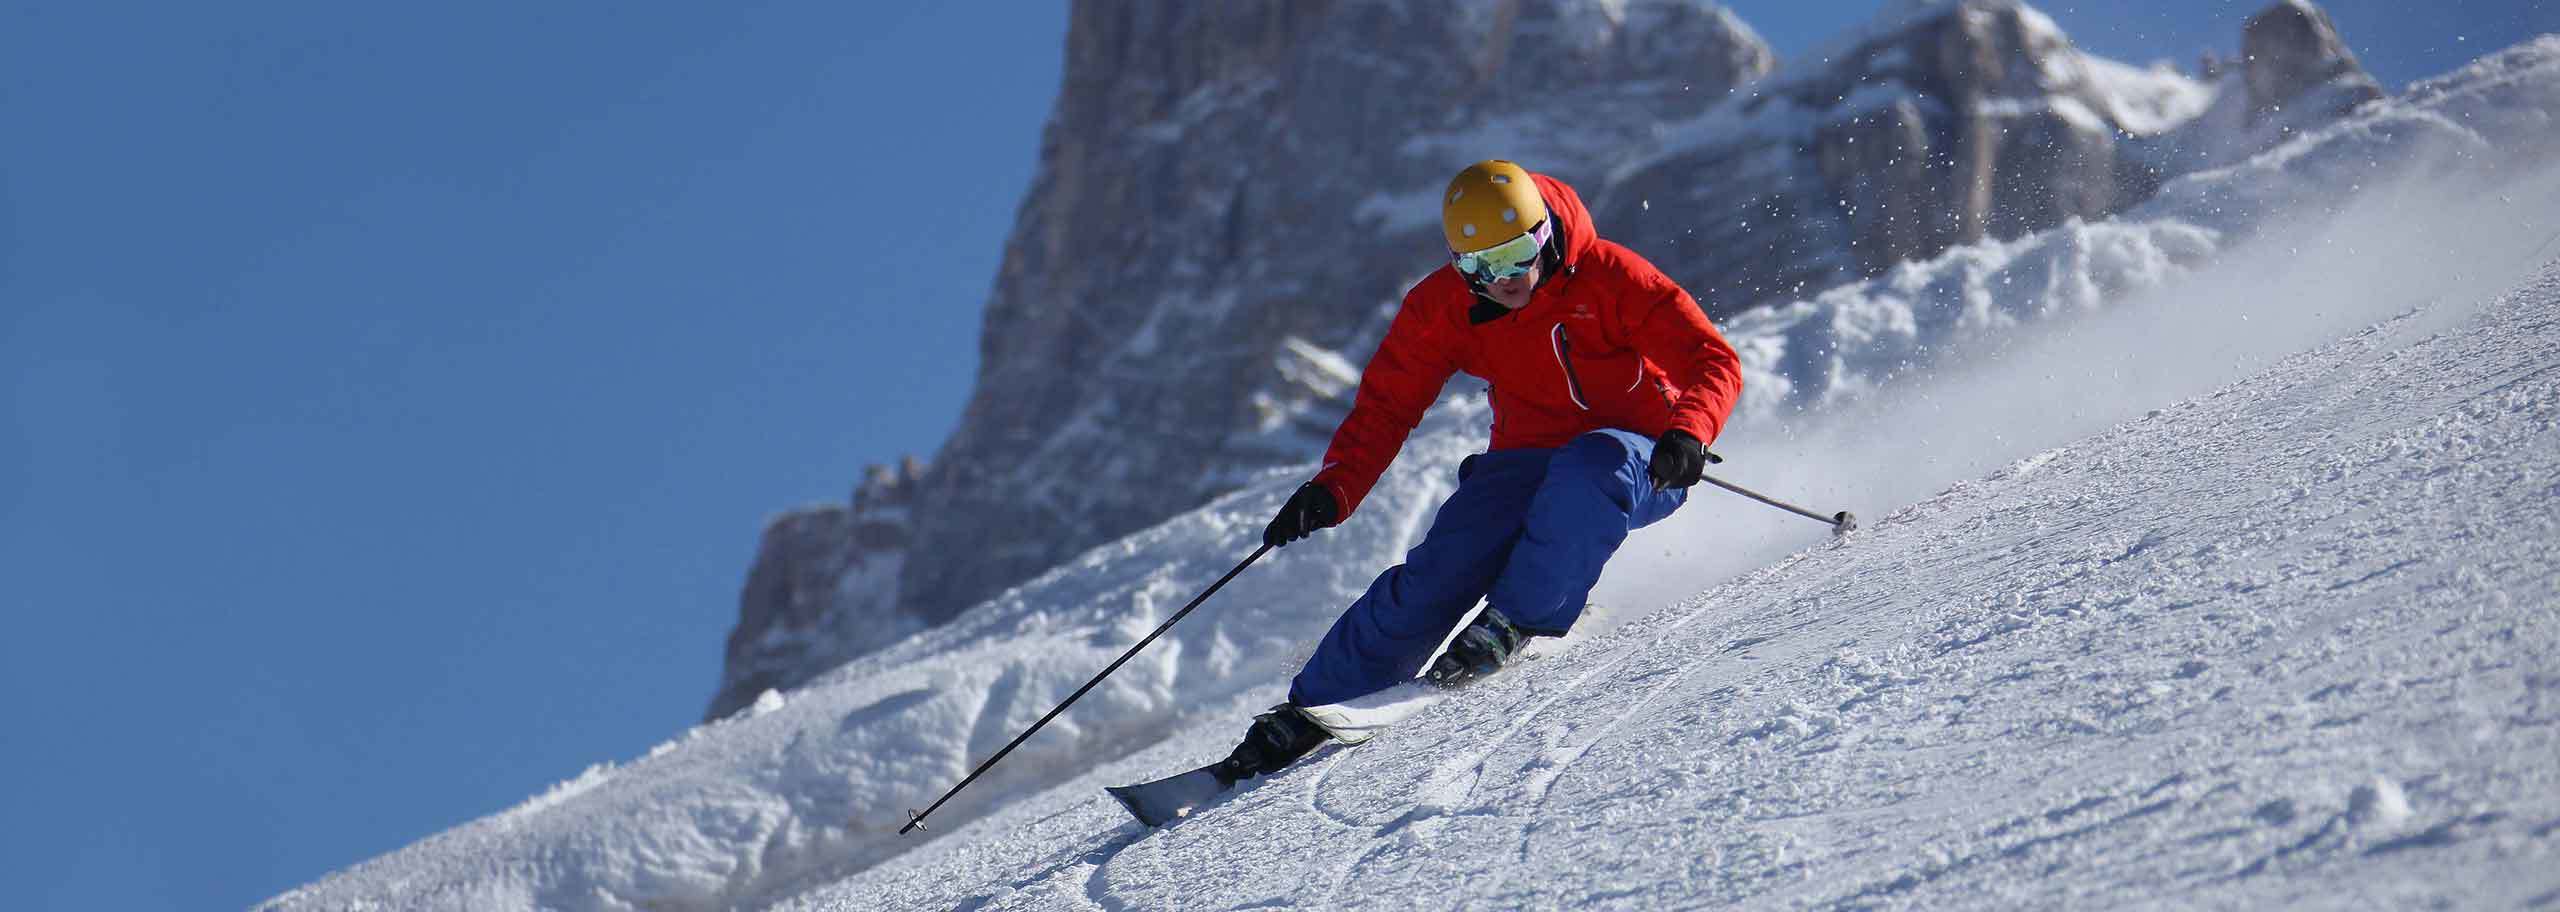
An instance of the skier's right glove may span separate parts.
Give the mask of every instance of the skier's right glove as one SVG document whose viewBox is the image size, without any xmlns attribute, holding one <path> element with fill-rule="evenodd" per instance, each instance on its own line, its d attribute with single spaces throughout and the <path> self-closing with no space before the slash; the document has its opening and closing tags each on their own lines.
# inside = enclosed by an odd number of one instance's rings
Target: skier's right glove
<svg viewBox="0 0 2560 912">
<path fill-rule="evenodd" d="M 1311 482 L 1301 486 L 1290 498 L 1266 529 L 1264 539 L 1265 545 L 1276 548 L 1305 537 L 1316 530 L 1334 525 L 1339 521 L 1339 509 L 1331 492 L 1324 486 Z"/>
</svg>

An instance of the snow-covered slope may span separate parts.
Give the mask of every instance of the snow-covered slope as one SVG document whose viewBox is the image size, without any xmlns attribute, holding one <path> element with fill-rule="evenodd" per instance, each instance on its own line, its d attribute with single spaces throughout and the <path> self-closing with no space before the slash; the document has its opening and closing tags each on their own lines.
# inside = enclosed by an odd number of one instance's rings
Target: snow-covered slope
<svg viewBox="0 0 2560 912">
<path fill-rule="evenodd" d="M 2478 319 L 2479 303 L 2548 258 L 2560 190 L 2547 168 L 2560 89 L 2560 38 L 2515 49 L 2236 168 L 2169 189 L 2186 204 L 1973 249 L 1729 326 L 1762 393 L 1721 443 L 1732 480 L 1870 515 L 1922 501 L 1844 549 L 1789 554 L 1822 540 L 1819 527 L 1709 492 L 1672 521 L 1632 539 L 1602 583 L 1603 614 L 1552 658 L 1371 747 L 1339 754 L 1231 805 L 1299 855 L 1366 838 L 1378 857 L 1332 860 L 1422 890 L 1407 862 L 1478 875 L 1496 906 L 1504 888 L 1571 890 L 1623 869 L 1630 884 L 1665 885 L 1644 846 L 1729 868 L 1790 876 L 1839 830 L 1711 829 L 1760 809 L 1815 816 L 1807 827 L 1909 826 L 1914 834 L 1824 872 L 1910 879 L 1915 896 L 2093 843 L 2048 837 L 2172 797 L 2182 803 L 2133 820 L 2198 821 L 2282 766 L 2161 768 L 2188 777 L 2128 803 L 2110 779 L 2064 775 L 2072 757 L 2134 758 L 2180 741 L 2105 740 L 2120 718 L 2234 746 L 2317 759 L 2259 706 L 2240 716 L 2182 682 L 2228 681 L 2237 700 L 2282 696 L 2258 680 L 2328 672 L 2282 651 L 2297 646 L 2383 661 L 2386 640 L 2460 639 L 2454 616 L 2407 618 L 2442 594 L 2507 591 L 2512 639 L 2480 634 L 2478 662 L 2544 670 L 2522 651 L 2550 643 L 2549 509 L 2552 443 L 2500 422 L 2551 422 L 2546 387 L 2523 382 L 2523 416 L 2483 410 L 2460 433 L 2515 443 L 2475 450 L 2411 430 L 2472 405 L 2444 348 L 2476 336 L 2549 363 L 2545 296 Z M 1251 711 L 1269 703 L 1334 613 L 1418 534 L 1461 457 L 1481 445 L 1481 401 L 1464 393 L 1439 407 L 1355 522 L 1273 555 L 936 816 L 935 840 L 891 835 L 907 807 L 921 807 L 1251 549 L 1263 520 L 1304 473 L 1282 470 L 1218 502 L 1092 552 L 967 614 L 623 765 L 599 767 L 544 796 L 276 898 L 266 908 L 701 909 L 756 905 L 817 887 L 809 901 L 848 907 L 995 898 L 1009 878 L 1046 891 L 1087 852 L 1145 853 L 1219 831 L 1203 820 L 1137 843 L 1112 828 L 1094 786 L 1222 753 Z M 2476 782 L 2502 789 L 2506 744 L 2447 750 L 2418 721 L 2437 671 L 2395 671 L 2301 704 L 2363 707 L 2367 722 L 2308 729 L 2307 738 L 2370 732 L 2442 752 L 2388 767 L 2423 826 Z M 1667 836 L 1605 829 L 1632 842 L 1602 858 L 1600 840 L 1517 865 L 1397 842 L 1504 823 L 1501 796 L 1580 801 L 1539 840 L 1572 836 L 1586 820 L 1654 820 Z M 2327 794 L 2304 788 L 2249 804 L 2225 829 L 2284 819 L 2203 844 L 2257 849 L 2272 833 L 2300 842 L 2261 871 L 2389 844 L 2347 825 L 2313 839 Z M 1995 795 L 1933 790 L 1858 766 L 1831 771 L 1832 797 L 1786 794 L 1792 772 L 1878 756 L 1916 771 L 1960 755 L 2001 761 L 1961 780 L 2045 768 Z M 1230 872 L 1192 856 L 1112 856 L 1094 885 L 1177 905 L 1246 880 L 1150 878 L 1147 865 Z M 2488 732 L 2530 747 L 2548 713 L 2507 697 L 2550 685 L 2489 667 L 2440 686 L 2475 689 Z M 2550 808 L 2505 799 L 2431 841 L 2537 849 L 2549 835 Z M 2078 440 L 2388 318 L 2364 340 L 2086 443 Z M 2166 641 L 2206 665 L 2154 695 L 2144 668 Z M 2186 715 L 2063 702 L 2099 686 L 2131 688 Z M 2305 592 L 2349 599 L 2363 626 L 2332 632 L 2330 608 L 2278 601 Z M 1416 755 L 1439 742 L 1501 745 L 1476 766 Z M 2427 534 L 2493 550 L 2465 577 Z M 1649 815 L 1665 794 L 1689 801 L 1690 830 Z M 1318 793 L 1345 797 L 1292 818 L 1264 808 Z M 2402 463 L 2353 461 L 2403 431 Z M 1692 786 L 1712 780 L 1738 801 L 1704 811 Z M 1586 779 L 1648 765 L 1686 778 Z M 2405 847 L 2370 855 L 2386 873 L 2418 856 Z M 1700 873 L 1694 896 L 1751 888 Z M 2058 448 L 2038 464 L 1979 481 L 2017 458 Z M 2345 398 L 2321 398 L 2338 377 L 2370 386 Z M 2251 525 L 2244 504 L 2303 527 Z M 1477 843 L 1516 854 L 1526 830 Z M 2456 503 L 2373 499 L 2415 489 Z M 2002 807 L 2022 822 L 1963 827 Z M 2493 529 L 2470 526 L 2481 509 L 2509 510 Z M 2440 324 L 2471 329 L 2411 348 Z M 1874 754 L 1898 741 L 1952 746 Z M 919 845 L 927 851 L 836 883 Z M 1878 854 L 1925 844 L 1944 857 Z M 1354 823 L 1322 830 L 1327 807 Z M 1939 738 L 1995 740 L 1978 751 Z M 2297 193 L 2321 181 L 2351 192 Z"/>
<path fill-rule="evenodd" d="M 1843 541 L 1809 549 L 1434 706 L 1369 745 L 1329 750 L 1163 831 L 1138 828 L 1097 789 L 1223 751 L 1232 726 L 1204 726 L 991 817 L 930 848 L 804 898 L 796 909 L 1412 908 L 1965 907 L 2546 907 L 2560 891 L 2560 483 L 2560 261 L 2510 295 L 2422 306 L 2236 384 L 1946 489 Z"/>
</svg>

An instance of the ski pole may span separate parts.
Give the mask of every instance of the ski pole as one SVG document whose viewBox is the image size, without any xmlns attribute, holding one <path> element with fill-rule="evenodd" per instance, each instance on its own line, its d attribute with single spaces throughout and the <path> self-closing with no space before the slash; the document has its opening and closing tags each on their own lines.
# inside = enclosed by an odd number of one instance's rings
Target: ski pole
<svg viewBox="0 0 2560 912">
<path fill-rule="evenodd" d="M 1778 500 L 1709 475 L 1702 474 L 1700 480 L 1776 508 L 1831 525 L 1835 536 L 1843 535 L 1858 528 L 1855 515 L 1845 510 L 1826 516 L 1801 507 Z M 1721 464 L 1724 459 L 1710 451 L 1704 455 L 1709 464 Z"/>
<path fill-rule="evenodd" d="M 981 764 L 965 778 L 922 811 L 909 810 L 911 820 L 897 832 L 902 835 L 912 830 L 922 828 L 923 820 L 960 791 L 973 782 L 1022 743 L 1177 623 L 1235 577 L 1274 547 L 1267 542 L 1175 613 L 1167 620 L 1036 722 Z"/>
<path fill-rule="evenodd" d="M 1701 480 L 1768 505 L 1833 526 L 1834 535 L 1843 535 L 1857 528 L 1856 516 L 1847 511 L 1840 511 L 1828 517 L 1801 507 L 1780 501 L 1712 476 L 1702 475 Z"/>
</svg>

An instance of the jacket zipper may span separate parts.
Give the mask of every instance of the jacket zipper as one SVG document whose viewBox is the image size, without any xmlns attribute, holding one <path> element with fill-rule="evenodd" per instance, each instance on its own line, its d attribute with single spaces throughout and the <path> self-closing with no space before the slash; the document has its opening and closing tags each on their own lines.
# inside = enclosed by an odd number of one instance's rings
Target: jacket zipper
<svg viewBox="0 0 2560 912">
<path fill-rule="evenodd" d="M 1559 323 L 1553 327 L 1551 335 L 1554 351 L 1568 386 L 1569 393 L 1574 402 L 1585 412 L 1591 409 L 1570 361 L 1570 346 L 1563 324 Z"/>
</svg>

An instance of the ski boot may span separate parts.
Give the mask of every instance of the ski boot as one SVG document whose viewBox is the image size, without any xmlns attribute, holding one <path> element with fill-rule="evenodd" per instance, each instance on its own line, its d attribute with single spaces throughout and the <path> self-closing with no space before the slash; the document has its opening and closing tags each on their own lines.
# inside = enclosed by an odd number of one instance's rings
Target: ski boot
<svg viewBox="0 0 2560 912">
<path fill-rule="evenodd" d="M 1488 605 L 1469 625 L 1454 638 L 1444 653 L 1432 665 L 1425 676 L 1432 682 L 1445 687 L 1455 687 L 1495 673 L 1515 656 L 1529 637 L 1514 626 L 1498 611 Z"/>
<path fill-rule="evenodd" d="M 1224 787 L 1241 780 L 1274 773 L 1288 766 L 1332 738 L 1331 734 L 1308 717 L 1295 704 L 1283 702 L 1257 717 L 1242 741 L 1229 756 L 1211 767 Z"/>
</svg>

